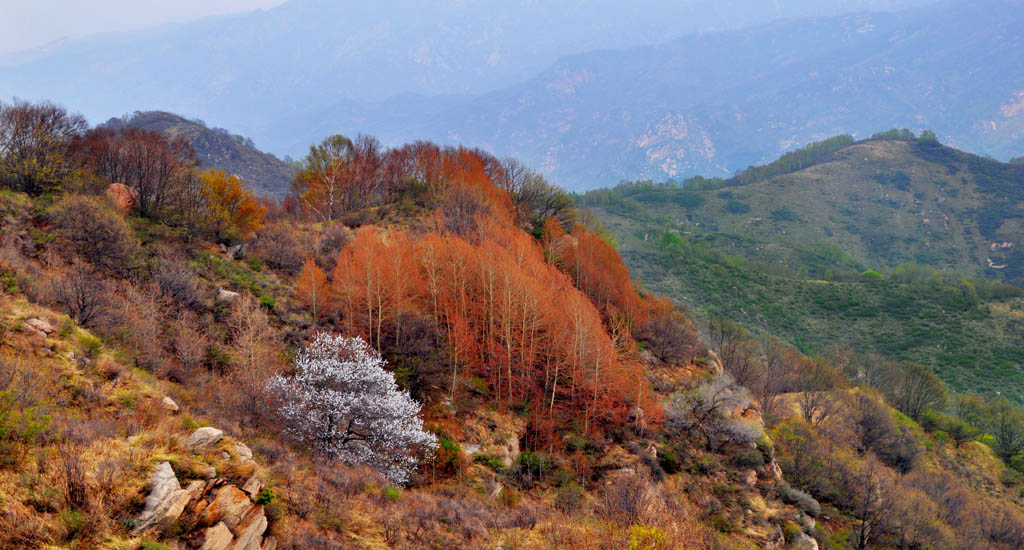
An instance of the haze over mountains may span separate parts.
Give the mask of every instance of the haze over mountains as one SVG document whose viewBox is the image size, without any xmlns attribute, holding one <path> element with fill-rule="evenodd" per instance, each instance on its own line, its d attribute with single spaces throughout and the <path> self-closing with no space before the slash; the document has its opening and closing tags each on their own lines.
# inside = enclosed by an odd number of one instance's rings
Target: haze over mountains
<svg viewBox="0 0 1024 550">
<path fill-rule="evenodd" d="M 1023 3 L 1018 0 L 926 2 L 917 1 L 779 2 L 712 2 L 623 4 L 603 2 L 485 4 L 448 1 L 424 11 L 416 2 L 393 2 L 392 10 L 295 0 L 270 10 L 123 35 L 75 41 L 46 54 L 7 59 L 8 68 L 0 70 L 0 97 L 50 98 L 81 109 L 95 121 L 122 114 L 126 106 L 173 111 L 248 135 L 267 151 L 297 156 L 329 133 L 373 133 L 389 144 L 416 138 L 480 146 L 499 155 L 514 155 L 539 168 L 555 183 L 573 189 L 593 188 L 623 179 L 726 175 L 817 139 L 844 132 L 862 137 L 892 126 L 934 129 L 946 143 L 1003 159 L 1024 153 Z M 384 12 L 407 14 L 404 19 L 385 19 Z"/>
</svg>

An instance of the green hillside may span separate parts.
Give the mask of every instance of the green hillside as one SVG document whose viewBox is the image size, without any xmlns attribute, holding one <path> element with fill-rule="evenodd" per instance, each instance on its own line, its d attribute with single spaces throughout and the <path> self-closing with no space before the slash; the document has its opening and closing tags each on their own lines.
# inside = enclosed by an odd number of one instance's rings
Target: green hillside
<svg viewBox="0 0 1024 550">
<path fill-rule="evenodd" d="M 840 139 L 829 140 L 835 146 L 789 155 L 773 165 L 749 170 L 730 180 L 690 180 L 687 185 L 636 183 L 588 193 L 577 198 L 615 235 L 621 254 L 649 289 L 668 294 L 705 317 L 723 316 L 740 322 L 752 330 L 779 335 L 807 351 L 820 352 L 833 345 L 929 364 L 957 391 L 1003 393 L 1023 401 L 1024 307 L 1017 288 L 993 280 L 1022 283 L 1021 191 L 1024 187 L 1024 170 L 903 135 L 905 139 L 876 139 L 849 144 Z"/>
</svg>

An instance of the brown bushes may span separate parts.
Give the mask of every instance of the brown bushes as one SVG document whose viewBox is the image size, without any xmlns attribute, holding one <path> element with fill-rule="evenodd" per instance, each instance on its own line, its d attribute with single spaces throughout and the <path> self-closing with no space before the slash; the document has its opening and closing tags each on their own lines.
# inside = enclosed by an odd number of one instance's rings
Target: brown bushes
<svg viewBox="0 0 1024 550">
<path fill-rule="evenodd" d="M 133 267 L 134 257 L 138 252 L 138 243 L 133 233 L 119 213 L 102 198 L 79 195 L 65 195 L 48 213 L 54 228 L 60 248 L 67 253 L 74 254 L 100 268 L 113 271 L 125 272 Z"/>
<path fill-rule="evenodd" d="M 637 475 L 623 475 L 617 477 L 607 484 L 601 492 L 598 514 L 604 519 L 622 526 L 648 523 L 657 519 L 663 508 L 658 489 L 646 479 Z"/>
<path fill-rule="evenodd" d="M 108 281 L 88 264 L 77 262 L 71 265 L 67 273 L 51 281 L 54 298 L 67 314 L 80 325 L 88 327 L 96 326 L 105 319 L 110 311 L 111 304 Z"/>
<path fill-rule="evenodd" d="M 681 315 L 669 312 L 652 318 L 648 321 L 639 325 L 635 333 L 636 338 L 645 345 L 647 349 L 663 362 L 674 365 L 685 364 L 697 354 L 700 347 L 700 340 L 695 328 L 686 318 Z"/>
</svg>

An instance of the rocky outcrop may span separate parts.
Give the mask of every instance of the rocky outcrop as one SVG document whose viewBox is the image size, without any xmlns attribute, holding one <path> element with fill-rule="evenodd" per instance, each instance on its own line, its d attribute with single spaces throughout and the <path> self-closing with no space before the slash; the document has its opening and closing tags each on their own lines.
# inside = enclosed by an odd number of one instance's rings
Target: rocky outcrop
<svg viewBox="0 0 1024 550">
<path fill-rule="evenodd" d="M 263 540 L 262 536 L 267 527 L 268 523 L 262 506 L 256 506 L 249 510 L 236 527 L 235 532 L 236 537 L 234 546 L 234 550 L 261 550 Z"/>
<path fill-rule="evenodd" d="M 234 535 L 224 523 L 219 523 L 214 526 L 209 528 L 205 531 L 203 543 L 199 550 L 227 550 L 230 548 Z"/>
<path fill-rule="evenodd" d="M 220 288 L 217 293 L 216 300 L 221 303 L 232 304 L 240 298 L 240 294 L 239 293 Z"/>
<path fill-rule="evenodd" d="M 240 442 L 235 442 L 231 447 L 232 452 L 233 456 L 243 460 L 252 460 L 253 454 L 250 448 L 244 444 Z"/>
<path fill-rule="evenodd" d="M 218 429 L 210 427 L 201 427 L 194 431 L 189 437 L 186 443 L 186 447 L 193 452 L 202 452 L 216 445 L 223 437 L 223 432 Z"/>
<path fill-rule="evenodd" d="M 162 527 L 178 520 L 190 500 L 197 496 L 202 487 L 202 482 L 195 481 L 191 483 L 187 489 L 182 489 L 169 463 L 162 461 L 152 476 L 149 483 L 150 491 L 144 502 L 144 509 L 136 523 L 135 532 L 138 533 Z"/>
<path fill-rule="evenodd" d="M 248 496 L 242 491 L 233 485 L 225 485 L 218 490 L 214 499 L 204 509 L 201 516 L 203 523 L 212 525 L 222 521 L 229 528 L 235 528 L 243 519 L 253 506 Z"/>
<path fill-rule="evenodd" d="M 179 411 L 179 407 L 175 401 L 166 395 L 161 402 L 161 408 L 168 411 L 173 413 Z"/>
<path fill-rule="evenodd" d="M 46 335 L 53 334 L 56 330 L 50 323 L 42 319 L 33 317 L 26 320 L 25 324 L 40 332 L 44 333 Z"/>
<path fill-rule="evenodd" d="M 224 479 L 212 479 L 192 482 L 183 490 L 169 462 L 164 462 L 159 465 L 151 478 L 143 512 L 137 519 L 136 535 L 146 532 L 158 534 L 173 524 L 194 526 L 192 532 L 180 533 L 178 538 L 168 542 L 172 547 L 205 550 L 274 550 L 278 545 L 273 537 L 264 537 L 269 524 L 263 506 L 256 501 L 264 485 L 254 474 L 244 485 L 244 490 Z M 209 448 L 222 440 L 222 432 L 213 428 L 200 428 L 189 437 L 189 448 Z M 243 444 L 229 440 L 220 447 L 234 450 L 234 460 L 243 463 L 251 462 L 252 452 Z"/>
<path fill-rule="evenodd" d="M 47 337 L 53 334 L 56 330 L 50 323 L 42 319 L 36 317 L 32 317 L 24 321 L 24 322 L 21 326 L 22 331 L 45 339 Z"/>
<path fill-rule="evenodd" d="M 521 419 L 514 416 L 493 411 L 475 412 L 466 418 L 462 427 L 467 438 L 460 444 L 467 454 L 474 454 L 479 453 L 499 458 L 507 466 L 511 466 L 520 454 L 519 440 L 521 435 L 525 430 L 525 422 Z"/>
<path fill-rule="evenodd" d="M 816 540 L 805 533 L 801 532 L 790 545 L 793 550 L 819 550 L 819 546 Z"/>
<path fill-rule="evenodd" d="M 245 255 L 248 250 L 248 244 L 239 244 L 228 248 L 227 248 L 225 253 L 228 260 L 231 261 L 244 258 Z"/>
</svg>

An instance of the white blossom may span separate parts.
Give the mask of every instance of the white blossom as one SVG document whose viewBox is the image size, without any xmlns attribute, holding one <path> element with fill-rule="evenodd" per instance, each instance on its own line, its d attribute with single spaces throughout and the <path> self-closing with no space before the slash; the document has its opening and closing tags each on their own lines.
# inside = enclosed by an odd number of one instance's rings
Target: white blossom
<svg viewBox="0 0 1024 550">
<path fill-rule="evenodd" d="M 416 458 L 420 452 L 430 453 L 437 448 L 437 437 L 423 430 L 423 423 L 419 416 L 422 407 L 396 384 L 393 375 L 385 369 L 386 361 L 361 338 L 318 334 L 310 344 L 298 354 L 294 364 L 296 372 L 293 377 L 274 376 L 268 383 L 268 389 L 281 398 L 280 414 L 286 427 L 287 435 L 304 444 L 311 446 L 315 452 L 350 465 L 368 465 L 374 467 L 395 483 L 404 484 L 416 467 Z"/>
</svg>

